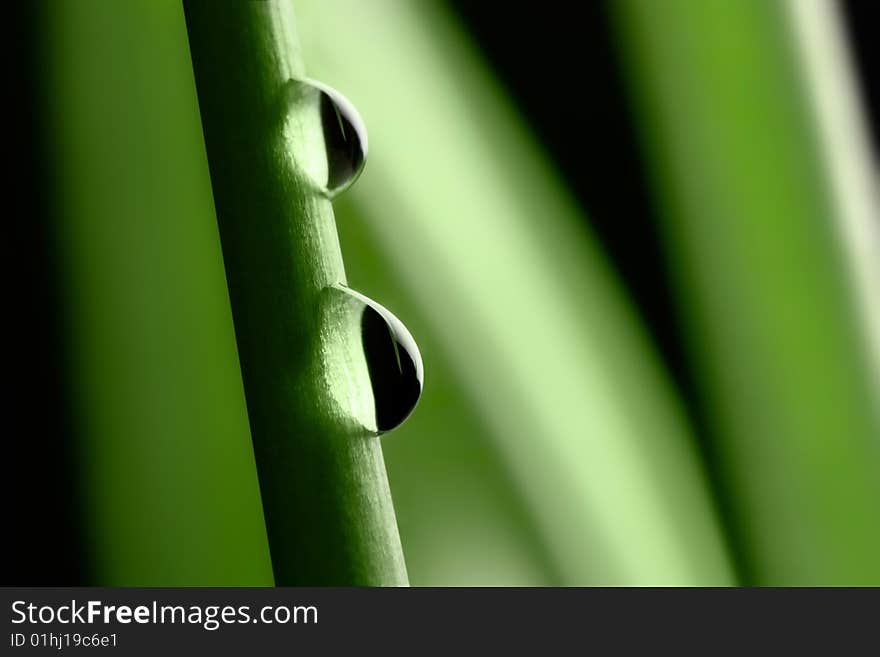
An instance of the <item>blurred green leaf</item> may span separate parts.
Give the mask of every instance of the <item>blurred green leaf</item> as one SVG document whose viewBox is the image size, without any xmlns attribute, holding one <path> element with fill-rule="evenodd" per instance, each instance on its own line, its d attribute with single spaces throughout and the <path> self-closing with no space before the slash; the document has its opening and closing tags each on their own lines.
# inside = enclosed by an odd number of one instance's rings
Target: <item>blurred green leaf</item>
<svg viewBox="0 0 880 657">
<path fill-rule="evenodd" d="M 877 390 L 872 388 L 871 359 L 844 246 L 842 209 L 834 200 L 832 162 L 823 159 L 821 131 L 814 119 L 846 121 L 846 115 L 814 114 L 807 85 L 810 79 L 794 40 L 790 11 L 808 11 L 815 3 L 740 2 L 672 0 L 663 4 L 641 0 L 616 3 L 623 49 L 626 54 L 662 213 L 662 225 L 679 293 L 679 309 L 687 329 L 689 349 L 728 493 L 745 550 L 751 582 L 762 584 L 880 584 L 880 474 Z M 866 280 L 877 299 L 879 280 Z M 863 180 L 872 173 L 854 171 Z"/>
<path fill-rule="evenodd" d="M 170 2 L 86 0 L 74 3 L 52 3 L 44 12 L 47 123 L 52 149 L 55 212 L 72 352 L 73 391 L 80 436 L 79 464 L 84 488 L 87 545 L 93 560 L 91 583 L 106 585 L 269 585 L 273 581 L 237 357 L 182 8 Z"/>
<path fill-rule="evenodd" d="M 343 90 L 361 111 L 370 132 L 372 149 L 366 174 L 349 193 L 354 213 L 339 212 L 340 225 L 361 217 L 386 258 L 376 266 L 408 295 L 403 319 L 418 318 L 431 331 L 458 384 L 490 431 L 496 453 L 515 484 L 561 582 L 568 584 L 730 584 L 731 569 L 692 437 L 675 394 L 635 316 L 571 200 L 478 57 L 446 13 L 432 3 L 328 1 L 296 2 L 310 75 Z M 430 395 L 431 371 L 426 373 L 426 395 Z M 459 533 L 459 542 L 474 539 Z"/>
<path fill-rule="evenodd" d="M 383 450 L 394 495 L 394 504 L 411 582 L 414 586 L 553 585 L 561 581 L 550 556 L 505 465 L 500 461 L 481 412 L 466 393 L 422 313 L 401 288 L 399 280 L 366 221 L 348 195 L 344 195 L 335 202 L 341 240 L 349 279 L 401 313 L 410 329 L 418 338 L 427 375 L 425 391 L 414 414 L 400 427 L 383 439 Z"/>
</svg>

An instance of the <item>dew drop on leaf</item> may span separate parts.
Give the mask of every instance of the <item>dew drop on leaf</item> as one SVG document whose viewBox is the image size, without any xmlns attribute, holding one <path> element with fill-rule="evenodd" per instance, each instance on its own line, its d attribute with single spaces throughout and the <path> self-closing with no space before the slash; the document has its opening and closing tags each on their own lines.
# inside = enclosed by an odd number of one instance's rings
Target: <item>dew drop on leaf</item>
<svg viewBox="0 0 880 657">
<path fill-rule="evenodd" d="M 359 346 L 366 362 L 373 401 L 374 413 L 369 413 L 368 429 L 378 434 L 390 431 L 404 422 L 416 406 L 421 394 L 423 385 L 423 365 L 420 352 L 410 332 L 396 316 L 384 307 L 366 296 L 345 286 L 339 285 L 332 288 L 334 293 L 344 295 L 345 320 L 358 338 Z"/>
<path fill-rule="evenodd" d="M 368 145 L 366 128 L 357 110 L 348 99 L 332 87 L 310 79 L 288 81 L 288 88 L 293 116 L 310 130 L 306 139 L 321 138 L 323 143 L 319 148 L 320 157 L 305 158 L 304 167 L 317 188 L 328 197 L 332 198 L 352 185 L 362 172 L 365 163 Z"/>
</svg>

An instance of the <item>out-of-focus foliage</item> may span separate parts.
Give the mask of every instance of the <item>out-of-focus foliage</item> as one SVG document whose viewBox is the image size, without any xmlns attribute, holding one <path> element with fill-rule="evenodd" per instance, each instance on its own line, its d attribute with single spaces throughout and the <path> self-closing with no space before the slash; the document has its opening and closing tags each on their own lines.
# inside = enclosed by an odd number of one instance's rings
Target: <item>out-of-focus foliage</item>
<svg viewBox="0 0 880 657">
<path fill-rule="evenodd" d="M 688 329 L 686 345 L 697 373 L 701 400 L 704 404 L 750 572 L 758 584 L 880 584 L 880 410 L 865 318 L 847 260 L 858 256 L 846 239 L 850 220 L 877 221 L 877 208 L 853 219 L 835 197 L 838 160 L 826 160 L 816 119 L 832 124 L 826 129 L 841 132 L 833 123 L 853 120 L 846 114 L 818 114 L 808 90 L 817 80 L 808 76 L 793 31 L 792 14 L 813 11 L 825 2 L 701 2 L 674 0 L 660 5 L 642 0 L 628 0 L 618 5 L 624 51 L 630 55 L 634 94 L 638 100 L 682 316 Z M 847 186 L 852 202 L 869 208 L 875 201 L 866 186 Z M 852 178 L 870 176 L 867 160 L 841 173 Z M 872 288 L 863 298 L 880 296 L 880 279 L 860 281 Z M 864 226 L 864 234 L 876 236 L 876 226 Z M 820 47 L 819 41 L 801 45 L 803 49 Z M 825 12 L 831 31 L 835 15 Z"/>
<path fill-rule="evenodd" d="M 52 200 L 70 336 L 72 402 L 78 426 L 78 477 L 83 493 L 84 542 L 91 559 L 91 583 L 109 585 L 271 585 L 272 575 L 205 156 L 182 7 L 173 2 L 87 0 L 75 3 L 51 3 L 44 7 L 46 128 L 51 151 Z"/>
<path fill-rule="evenodd" d="M 364 242 L 346 239 L 347 223 L 362 222 L 378 248 L 362 270 L 349 272 L 351 282 L 381 300 L 381 279 L 406 293 L 400 316 L 426 326 L 453 378 L 438 385 L 461 391 L 483 422 L 494 454 L 522 501 L 555 575 L 564 583 L 730 583 L 731 571 L 701 466 L 676 396 L 603 257 L 567 193 L 464 36 L 440 7 L 419 3 L 365 2 L 297 2 L 309 75 L 344 90 L 361 111 L 371 135 L 372 149 L 367 169 L 338 217 L 346 258 Z M 395 497 L 403 528 L 435 535 L 435 542 L 471 544 L 470 554 L 478 555 L 478 538 L 413 508 L 404 494 Z M 421 441 L 425 462 L 434 445 L 404 428 L 387 439 L 392 491 L 397 471 L 411 466 L 395 459 L 395 441 Z M 437 498 L 448 488 L 448 477 L 427 477 L 424 486 L 437 485 Z M 426 370 L 426 399 L 431 395 L 431 370 Z M 464 567 L 479 572 L 479 559 Z M 474 499 L 493 496 L 486 490 Z M 496 520 L 487 514 L 487 528 Z"/>
</svg>

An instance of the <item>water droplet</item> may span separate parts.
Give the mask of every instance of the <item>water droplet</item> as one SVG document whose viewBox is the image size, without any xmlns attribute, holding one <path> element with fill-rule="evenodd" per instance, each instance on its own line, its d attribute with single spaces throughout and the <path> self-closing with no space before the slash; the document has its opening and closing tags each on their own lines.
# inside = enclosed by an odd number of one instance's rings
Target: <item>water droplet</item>
<svg viewBox="0 0 880 657">
<path fill-rule="evenodd" d="M 372 407 L 353 412 L 363 426 L 375 434 L 385 433 L 399 426 L 411 413 L 417 404 L 423 387 L 423 364 L 419 350 L 411 334 L 400 320 L 386 308 L 362 294 L 343 285 L 328 288 L 335 302 L 331 304 L 333 322 L 343 324 L 341 335 L 351 336 L 350 343 L 358 353 L 357 360 L 365 363 L 369 376 L 369 387 L 372 393 Z"/>
<path fill-rule="evenodd" d="M 348 99 L 332 87 L 310 79 L 289 81 L 287 86 L 290 118 L 300 125 L 304 137 L 309 143 L 309 154 L 300 158 L 300 163 L 317 188 L 328 197 L 332 198 L 352 185 L 362 172 L 366 158 L 368 144 L 366 128 L 357 110 Z M 313 143 L 318 137 L 323 141 L 320 145 Z"/>
</svg>

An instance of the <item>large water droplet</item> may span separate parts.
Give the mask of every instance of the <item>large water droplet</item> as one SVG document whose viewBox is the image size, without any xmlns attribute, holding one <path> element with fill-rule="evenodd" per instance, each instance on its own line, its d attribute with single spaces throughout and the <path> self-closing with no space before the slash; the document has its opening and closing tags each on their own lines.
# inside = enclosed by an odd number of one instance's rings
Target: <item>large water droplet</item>
<svg viewBox="0 0 880 657">
<path fill-rule="evenodd" d="M 328 289 L 336 298 L 333 314 L 335 321 L 342 321 L 345 325 L 343 333 L 353 335 L 352 343 L 356 344 L 366 363 L 373 400 L 372 408 L 360 414 L 359 421 L 370 431 L 377 434 L 385 433 L 399 426 L 411 413 L 417 404 L 423 387 L 423 364 L 419 350 L 411 334 L 400 320 L 386 308 L 362 294 L 343 285 L 339 285 Z"/>
<path fill-rule="evenodd" d="M 301 164 L 318 189 L 331 198 L 352 185 L 362 172 L 365 162 L 368 145 L 366 128 L 357 110 L 348 99 L 332 87 L 310 79 L 288 81 L 288 96 L 292 117 L 307 128 L 303 131 L 304 139 L 311 140 L 319 138 L 324 142 L 319 146 L 312 143 L 311 156 L 301 158 Z M 315 157 L 315 152 L 319 152 L 321 157 Z"/>
</svg>

